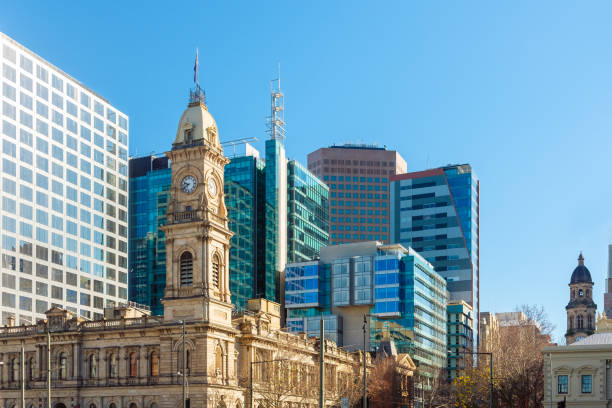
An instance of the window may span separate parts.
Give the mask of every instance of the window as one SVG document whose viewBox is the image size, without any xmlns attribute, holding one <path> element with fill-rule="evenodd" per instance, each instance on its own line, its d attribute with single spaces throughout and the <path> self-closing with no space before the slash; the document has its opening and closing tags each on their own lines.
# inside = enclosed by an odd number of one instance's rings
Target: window
<svg viewBox="0 0 612 408">
<path fill-rule="evenodd" d="M 578 315 L 576 319 L 577 330 L 578 329 L 583 329 L 584 327 L 584 320 L 582 315 Z"/>
<path fill-rule="evenodd" d="M 592 376 L 590 375 L 582 375 L 581 378 L 581 392 L 584 393 L 591 393 L 592 391 Z"/>
<path fill-rule="evenodd" d="M 222 350 L 220 346 L 217 346 L 215 352 L 215 370 L 217 375 L 221 375 L 222 372 L 223 362 Z"/>
<path fill-rule="evenodd" d="M 59 378 L 63 380 L 67 379 L 67 358 L 66 353 L 62 352 L 59 357 Z"/>
<path fill-rule="evenodd" d="M 129 376 L 132 377 L 137 377 L 138 375 L 138 362 L 137 353 L 134 352 L 130 354 L 129 361 Z"/>
<path fill-rule="evenodd" d="M 118 374 L 118 359 L 116 354 L 112 354 L 109 359 L 109 368 L 108 372 L 109 374 L 109 378 L 117 378 Z"/>
<path fill-rule="evenodd" d="M 557 393 L 560 394 L 567 394 L 568 392 L 568 376 L 566 375 L 559 375 L 558 378 L 558 389 Z"/>
<path fill-rule="evenodd" d="M 212 283 L 215 288 L 219 288 L 219 284 L 220 266 L 219 258 L 216 254 L 214 257 L 213 255 L 212 268 Z"/>
<path fill-rule="evenodd" d="M 193 259 L 192 255 L 189 251 L 185 251 L 180 258 L 180 282 L 181 286 L 191 286 L 193 282 Z"/>
<path fill-rule="evenodd" d="M 98 360 L 96 354 L 91 354 L 89 360 L 89 377 L 91 378 L 95 378 L 97 377 L 98 365 Z"/>
<path fill-rule="evenodd" d="M 157 353 L 156 352 L 152 352 L 150 356 L 150 376 L 155 377 L 159 376 L 159 357 Z"/>
</svg>

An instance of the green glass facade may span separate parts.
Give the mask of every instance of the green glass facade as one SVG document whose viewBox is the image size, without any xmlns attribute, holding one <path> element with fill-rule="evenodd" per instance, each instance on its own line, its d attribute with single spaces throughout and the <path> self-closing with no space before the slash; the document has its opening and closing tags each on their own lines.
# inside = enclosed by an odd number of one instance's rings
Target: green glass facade
<svg viewBox="0 0 612 408">
<path fill-rule="evenodd" d="M 299 262 L 313 259 L 319 255 L 320 248 L 329 244 L 329 191 L 328 187 L 312 174 L 303 166 L 295 161 L 288 161 L 288 184 L 287 188 L 288 208 L 287 216 L 288 234 L 288 247 L 287 262 Z"/>
<path fill-rule="evenodd" d="M 163 307 L 160 301 L 164 295 L 166 276 L 166 256 L 165 237 L 160 228 L 166 221 L 167 207 L 170 193 L 171 175 L 168 159 L 164 157 L 156 158 L 148 156 L 130 160 L 129 197 L 129 251 L 128 255 L 129 271 L 129 297 L 130 301 L 149 306 L 153 315 L 163 315 Z"/>
<path fill-rule="evenodd" d="M 233 157 L 225 169 L 225 196 L 230 228 L 234 235 L 231 240 L 230 257 L 230 287 L 233 303 L 238 310 L 244 310 L 248 299 L 259 297 L 281 303 L 281 273 L 287 260 L 306 260 L 317 256 L 320 248 L 328 244 L 329 239 L 328 228 L 328 187 L 296 161 L 287 161 L 282 143 L 272 139 L 265 142 L 265 161 L 255 154 Z"/>
</svg>

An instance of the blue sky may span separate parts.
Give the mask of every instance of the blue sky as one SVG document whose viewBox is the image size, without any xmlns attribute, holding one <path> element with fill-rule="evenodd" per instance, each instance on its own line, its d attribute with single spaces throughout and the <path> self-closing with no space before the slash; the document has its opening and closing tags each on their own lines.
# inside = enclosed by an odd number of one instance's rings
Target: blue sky
<svg viewBox="0 0 612 408">
<path fill-rule="evenodd" d="M 209 109 L 216 119 L 222 140 L 253 137 L 265 140 L 265 119 L 269 110 L 269 80 L 275 77 L 278 61 L 282 66 L 282 86 L 286 96 L 287 148 L 290 157 L 306 162 L 306 153 L 335 142 L 360 141 L 384 144 L 401 152 L 410 172 L 452 163 L 470 162 L 481 179 L 481 310 L 508 311 L 523 303 L 542 303 L 557 326 L 556 337 L 564 334 L 569 279 L 581 249 L 595 282 L 595 301 L 602 309 L 608 245 L 612 237 L 611 145 L 612 115 L 611 3 L 555 1 L 473 2 L 322 2 L 187 2 L 169 7 L 169 2 L 3 2 L 0 12 L 0 30 L 41 55 L 100 94 L 130 117 L 130 153 L 140 155 L 169 149 L 192 82 L 195 48 L 199 48 L 201 85 L 206 89 Z"/>
</svg>

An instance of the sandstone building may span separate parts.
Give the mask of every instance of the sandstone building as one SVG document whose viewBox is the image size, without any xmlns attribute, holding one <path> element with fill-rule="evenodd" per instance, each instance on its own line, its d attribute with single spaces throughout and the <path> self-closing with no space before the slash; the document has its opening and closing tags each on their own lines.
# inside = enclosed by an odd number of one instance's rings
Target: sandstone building
<svg viewBox="0 0 612 408">
<path fill-rule="evenodd" d="M 29 326 L 7 326 L 0 329 L 0 408 L 20 407 L 22 397 L 25 407 L 74 408 L 168 408 L 187 407 L 241 408 L 246 407 L 315 407 L 318 400 L 319 350 L 325 348 L 325 387 L 326 405 L 339 406 L 341 397 L 359 392 L 364 354 L 346 352 L 331 342 L 308 339 L 304 336 L 285 333 L 280 326 L 280 305 L 257 298 L 248 302 L 248 311 L 233 314 L 229 286 L 229 241 L 231 237 L 223 195 L 225 157 L 220 144 L 217 127 L 205 104 L 203 95 L 198 88 L 191 96 L 189 105 L 181 117 L 172 149 L 167 155 L 172 162 L 172 184 L 165 228 L 167 254 L 164 317 L 157 318 L 131 307 L 116 307 L 106 311 L 104 320 L 87 321 L 63 309 L 53 308 L 46 313 L 46 319 Z M 415 366 L 406 354 L 397 358 L 403 364 L 401 384 L 408 390 Z M 50 400 L 47 380 L 50 372 Z"/>
</svg>

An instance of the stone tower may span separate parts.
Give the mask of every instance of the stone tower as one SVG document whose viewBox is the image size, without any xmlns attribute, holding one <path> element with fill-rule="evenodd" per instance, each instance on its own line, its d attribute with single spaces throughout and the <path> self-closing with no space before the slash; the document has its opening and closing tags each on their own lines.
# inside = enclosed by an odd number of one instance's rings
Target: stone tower
<svg viewBox="0 0 612 408">
<path fill-rule="evenodd" d="M 573 271 L 569 285 L 570 289 L 570 301 L 566 307 L 567 317 L 567 331 L 565 336 L 567 345 L 571 344 L 593 333 L 595 329 L 597 305 L 593 301 L 593 283 L 590 272 L 584 265 L 584 259 L 581 253 L 578 259 L 578 265 Z"/>
<path fill-rule="evenodd" d="M 204 94 L 198 89 L 190 96 L 190 103 L 180 119 L 172 150 L 166 153 L 172 163 L 171 194 L 167 214 L 167 223 L 164 227 L 167 256 L 165 298 L 163 299 L 165 320 L 203 320 L 211 323 L 231 326 L 231 312 L 232 308 L 229 285 L 229 244 L 232 234 L 229 228 L 223 192 L 224 180 L 224 167 L 229 161 L 223 154 L 215 121 L 208 111 L 204 101 Z"/>
</svg>

